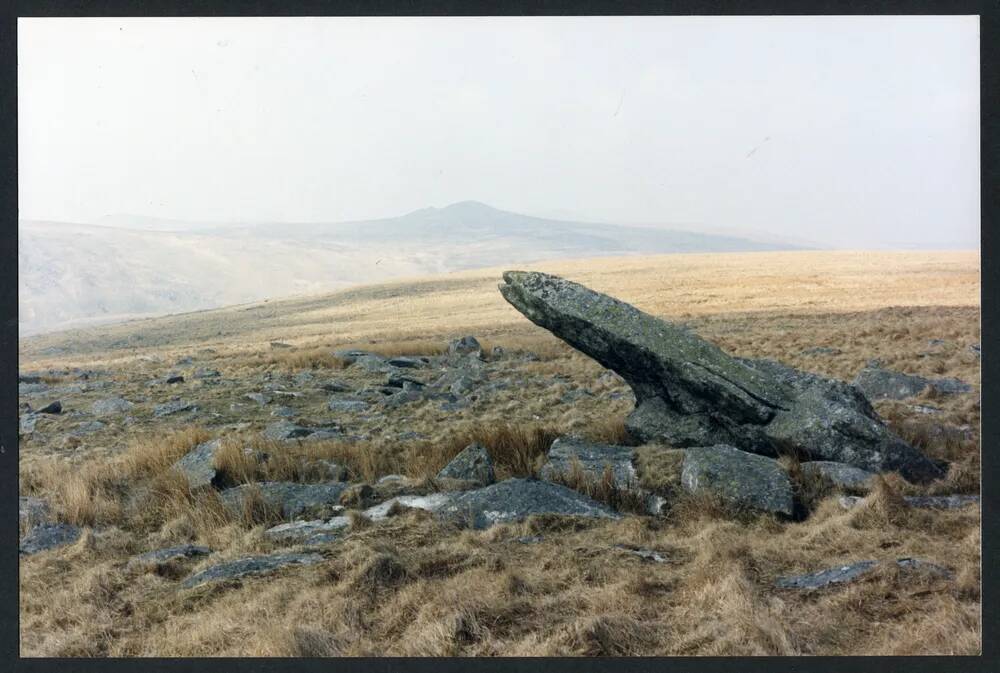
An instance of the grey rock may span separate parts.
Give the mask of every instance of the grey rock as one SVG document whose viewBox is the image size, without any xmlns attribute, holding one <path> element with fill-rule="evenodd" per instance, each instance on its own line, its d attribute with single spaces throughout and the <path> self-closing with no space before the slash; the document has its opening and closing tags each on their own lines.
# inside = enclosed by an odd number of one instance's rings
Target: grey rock
<svg viewBox="0 0 1000 673">
<path fill-rule="evenodd" d="M 295 385 L 303 386 L 313 381 L 314 376 L 311 372 L 305 371 L 307 372 L 301 372 L 295 375 L 292 379 Z"/>
<path fill-rule="evenodd" d="M 308 427 L 296 424 L 286 420 L 282 420 L 267 426 L 262 434 L 269 439 L 280 440 L 299 439 L 306 438 L 319 439 L 336 437 L 341 434 L 339 426 L 331 425 L 323 427 Z"/>
<path fill-rule="evenodd" d="M 894 435 L 877 416 L 867 399 L 850 385 L 798 371 L 770 361 L 733 358 L 683 327 L 656 318 L 618 300 L 557 277 L 533 272 L 507 271 L 500 289 L 502 296 L 529 319 L 623 377 L 635 393 L 636 407 L 625 422 L 631 435 L 642 442 L 661 441 L 678 448 L 726 444 L 748 451 L 776 457 L 780 450 L 798 450 L 816 459 L 843 462 L 874 471 L 898 470 L 908 479 L 919 481 L 941 477 L 942 468 Z"/>
<path fill-rule="evenodd" d="M 245 484 L 224 490 L 219 495 L 225 507 L 236 514 L 241 512 L 245 498 L 251 493 L 259 492 L 263 499 L 273 507 L 280 510 L 284 519 L 329 517 L 343 509 L 339 504 L 340 496 L 347 487 L 347 483 L 338 481 L 319 484 L 305 484 L 293 482 L 263 482 L 252 484 Z"/>
<path fill-rule="evenodd" d="M 633 464 L 633 450 L 627 447 L 595 443 L 574 437 L 558 437 L 552 444 L 547 454 L 547 461 L 540 470 L 540 476 L 547 480 L 557 480 L 571 473 L 577 464 L 586 476 L 595 481 L 602 480 L 606 468 L 611 468 L 615 487 L 624 490 L 639 490 L 637 473 Z"/>
<path fill-rule="evenodd" d="M 180 358 L 175 362 L 175 366 L 185 366 L 193 364 L 193 358 L 190 356 L 185 356 Z"/>
<path fill-rule="evenodd" d="M 91 408 L 91 412 L 95 415 L 100 416 L 125 413 L 132 409 L 134 405 L 127 400 L 121 397 L 114 397 L 100 400 L 94 402 Z"/>
<path fill-rule="evenodd" d="M 367 371 L 375 373 L 387 373 L 392 371 L 393 367 L 389 365 L 386 359 L 381 356 L 371 354 L 358 357 L 354 361 L 354 365 L 359 367 Z"/>
<path fill-rule="evenodd" d="M 353 398 L 342 398 L 332 397 L 328 402 L 328 407 L 330 411 L 339 412 L 360 412 L 366 410 L 369 406 L 367 402 L 361 399 Z"/>
<path fill-rule="evenodd" d="M 18 377 L 18 383 L 29 384 L 37 384 L 41 383 L 41 375 L 19 374 Z"/>
<path fill-rule="evenodd" d="M 613 547 L 622 551 L 628 554 L 636 556 L 644 560 L 659 563 L 666 563 L 670 562 L 669 557 L 659 552 L 648 549 L 631 547 L 621 544 L 617 544 Z"/>
<path fill-rule="evenodd" d="M 465 395 L 475 389 L 476 386 L 480 383 L 481 378 L 469 375 L 461 375 L 454 380 L 449 387 L 450 392 L 457 396 Z"/>
<path fill-rule="evenodd" d="M 428 362 L 426 358 L 405 356 L 401 356 L 388 359 L 388 364 L 394 367 L 401 368 L 422 368 L 427 366 Z"/>
<path fill-rule="evenodd" d="M 889 370 L 878 367 L 866 367 L 854 378 L 853 385 L 857 386 L 870 400 L 889 399 L 900 400 L 916 396 L 929 386 L 944 394 L 953 394 L 971 392 L 973 387 L 955 378 L 931 379 Z"/>
<path fill-rule="evenodd" d="M 341 381 L 333 380 L 321 384 L 320 388 L 328 392 L 348 392 L 353 389 L 347 384 Z"/>
<path fill-rule="evenodd" d="M 815 347 L 807 348 L 802 351 L 802 355 L 838 355 L 843 352 L 839 349 L 830 347 Z"/>
<path fill-rule="evenodd" d="M 34 413 L 21 414 L 19 418 L 19 430 L 21 434 L 27 435 L 33 433 L 39 417 Z"/>
<path fill-rule="evenodd" d="M 929 405 L 910 405 L 910 408 L 915 412 L 920 414 L 929 415 L 937 414 L 941 412 L 941 409 L 937 407 Z"/>
<path fill-rule="evenodd" d="M 43 523 L 32 528 L 20 541 L 19 555 L 30 555 L 72 543 L 76 541 L 81 535 L 81 529 L 72 525 L 61 523 Z"/>
<path fill-rule="evenodd" d="M 107 425 L 100 421 L 95 421 L 84 422 L 78 426 L 69 434 L 75 437 L 79 437 L 98 432 L 105 429 Z"/>
<path fill-rule="evenodd" d="M 62 413 L 63 409 L 62 405 L 60 401 L 57 400 L 50 403 L 39 409 L 38 409 L 36 413 L 48 414 L 52 414 L 54 415 Z"/>
<path fill-rule="evenodd" d="M 468 446 L 457 455 L 437 474 L 437 478 L 450 478 L 471 481 L 484 486 L 494 483 L 495 477 L 492 459 L 484 446 L 474 443 Z"/>
<path fill-rule="evenodd" d="M 285 406 L 280 406 L 273 409 L 270 415 L 275 417 L 288 418 L 295 416 L 295 412 L 292 408 Z"/>
<path fill-rule="evenodd" d="M 221 376 L 220 372 L 216 370 L 205 368 L 199 368 L 193 373 L 193 378 L 197 379 L 216 378 Z"/>
<path fill-rule="evenodd" d="M 206 547 L 188 544 L 151 551 L 132 557 L 126 566 L 131 569 L 142 566 L 153 565 L 161 565 L 174 560 L 187 559 L 211 554 L 212 550 Z"/>
<path fill-rule="evenodd" d="M 920 508 L 939 509 L 956 509 L 980 503 L 980 496 L 972 495 L 949 495 L 945 496 L 904 496 L 903 500 L 908 506 Z M 864 499 L 856 496 L 842 496 L 837 500 L 843 509 L 851 509 Z"/>
<path fill-rule="evenodd" d="M 273 540 L 284 542 L 294 542 L 309 546 L 313 546 L 325 544 L 339 540 L 348 526 L 348 521 L 346 517 L 337 517 L 332 524 L 320 520 L 306 521 L 298 521 L 281 524 L 265 531 L 264 536 Z"/>
<path fill-rule="evenodd" d="M 464 336 L 460 338 L 452 341 L 448 344 L 448 351 L 449 355 L 457 355 L 464 356 L 470 354 L 480 354 L 482 351 L 481 345 L 475 337 L 471 336 Z"/>
<path fill-rule="evenodd" d="M 469 407 L 469 401 L 464 399 L 453 401 L 445 401 L 440 404 L 440 408 L 444 411 L 453 412 L 462 410 Z"/>
<path fill-rule="evenodd" d="M 249 400 L 253 401 L 262 406 L 270 403 L 272 398 L 269 394 L 258 392 L 254 392 L 252 393 L 248 393 L 244 396 Z"/>
<path fill-rule="evenodd" d="M 170 385 L 174 384 L 183 383 L 185 379 L 183 375 L 172 375 L 167 377 L 164 381 L 165 383 Z"/>
<path fill-rule="evenodd" d="M 268 555 L 247 557 L 213 566 L 190 576 L 182 583 L 182 587 L 188 589 L 215 581 L 236 579 L 249 576 L 257 576 L 273 572 L 281 568 L 293 565 L 310 565 L 320 563 L 324 560 L 324 556 L 314 553 L 276 553 Z"/>
<path fill-rule="evenodd" d="M 805 476 L 821 476 L 839 487 L 859 489 L 864 488 L 875 475 L 874 473 L 841 463 L 826 461 L 809 461 L 801 464 L 801 470 Z"/>
<path fill-rule="evenodd" d="M 42 383 L 19 383 L 18 388 L 18 394 L 21 396 L 32 396 L 42 394 L 48 392 L 50 389 L 49 385 Z"/>
<path fill-rule="evenodd" d="M 381 484 L 406 481 L 404 480 L 408 479 L 403 475 L 397 474 L 391 474 L 380 477 L 376 482 L 377 484 Z"/>
<path fill-rule="evenodd" d="M 787 474 L 777 461 L 760 455 L 748 453 L 726 445 L 717 445 L 709 447 L 694 447 L 686 450 L 682 469 L 681 482 L 687 490 L 694 493 L 711 493 L 738 507 L 783 514 L 789 516 L 793 513 L 793 490 Z"/>
<path fill-rule="evenodd" d="M 496 524 L 520 521 L 533 514 L 552 514 L 617 519 L 620 515 L 601 503 L 559 484 L 531 479 L 513 478 L 483 488 L 459 493 L 453 496 L 439 511 L 446 517 L 479 529 L 488 528 Z"/>
<path fill-rule="evenodd" d="M 18 510 L 19 518 L 19 525 L 27 529 L 43 523 L 48 522 L 51 516 L 51 508 L 45 500 L 36 497 L 26 496 L 19 496 L 19 506 Z"/>
<path fill-rule="evenodd" d="M 865 560 L 808 574 L 781 577 L 776 580 L 775 586 L 779 588 L 813 590 L 850 582 L 863 576 L 875 568 L 879 562 L 872 560 Z M 894 561 L 901 569 L 912 570 L 924 570 L 941 577 L 952 578 L 954 573 L 938 565 L 912 558 L 903 558 Z"/>
<path fill-rule="evenodd" d="M 357 360 L 359 358 L 367 356 L 374 356 L 374 354 L 367 351 L 354 349 L 348 350 L 338 350 L 333 352 L 334 356 L 342 360 L 348 364 L 354 364 Z"/>
<path fill-rule="evenodd" d="M 192 403 L 182 400 L 172 400 L 162 404 L 156 405 L 153 410 L 154 416 L 161 417 L 195 409 L 195 407 Z"/>
<path fill-rule="evenodd" d="M 182 473 L 187 477 L 189 488 L 194 489 L 214 485 L 217 480 L 217 474 L 214 465 L 215 454 L 222 445 L 222 439 L 215 439 L 198 445 L 175 463 L 172 468 Z"/>
</svg>

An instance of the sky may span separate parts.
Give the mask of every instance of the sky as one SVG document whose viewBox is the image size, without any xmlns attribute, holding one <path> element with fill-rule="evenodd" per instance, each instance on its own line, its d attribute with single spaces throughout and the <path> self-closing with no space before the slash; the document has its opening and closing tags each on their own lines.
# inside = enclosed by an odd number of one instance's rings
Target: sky
<svg viewBox="0 0 1000 673">
<path fill-rule="evenodd" d="M 384 217 L 470 199 L 522 213 L 616 223 L 764 234 L 843 248 L 979 248 L 979 27 L 977 16 L 861 17 L 112 18 L 18 19 L 19 217 L 92 223 L 122 213 L 195 221 L 338 221 Z"/>
</svg>

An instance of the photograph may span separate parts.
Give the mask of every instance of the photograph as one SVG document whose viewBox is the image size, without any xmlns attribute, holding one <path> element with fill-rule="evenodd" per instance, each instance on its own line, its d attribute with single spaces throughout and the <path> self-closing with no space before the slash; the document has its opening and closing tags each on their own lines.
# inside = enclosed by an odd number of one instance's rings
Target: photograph
<svg viewBox="0 0 1000 673">
<path fill-rule="evenodd" d="M 17 16 L 16 55 L 16 268 L 17 446 L 18 546 L 9 630 L 20 658 L 614 657 L 651 658 L 982 656 L 981 269 L 981 16 L 952 15 L 370 16 Z"/>
</svg>

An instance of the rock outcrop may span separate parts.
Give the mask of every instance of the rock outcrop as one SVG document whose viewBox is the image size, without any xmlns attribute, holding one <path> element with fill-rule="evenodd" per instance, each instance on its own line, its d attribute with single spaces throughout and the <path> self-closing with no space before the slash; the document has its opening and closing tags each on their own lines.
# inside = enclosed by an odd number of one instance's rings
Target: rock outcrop
<svg viewBox="0 0 1000 673">
<path fill-rule="evenodd" d="M 775 457 L 780 451 L 797 451 L 813 459 L 837 461 L 875 472 L 896 470 L 912 481 L 927 481 L 944 475 L 941 467 L 893 434 L 878 417 L 865 396 L 848 384 L 791 369 L 775 362 L 735 358 L 684 328 L 645 313 L 624 302 L 558 277 L 535 272 L 507 271 L 500 289 L 503 297 L 530 320 L 622 376 L 634 391 L 637 406 L 625 423 L 630 433 L 642 441 L 664 441 L 678 448 L 726 444 L 751 452 Z"/>
<path fill-rule="evenodd" d="M 479 444 L 474 443 L 468 446 L 454 458 L 438 473 L 437 477 L 470 481 L 483 486 L 491 484 L 495 481 L 493 462 L 487 450 Z"/>
</svg>

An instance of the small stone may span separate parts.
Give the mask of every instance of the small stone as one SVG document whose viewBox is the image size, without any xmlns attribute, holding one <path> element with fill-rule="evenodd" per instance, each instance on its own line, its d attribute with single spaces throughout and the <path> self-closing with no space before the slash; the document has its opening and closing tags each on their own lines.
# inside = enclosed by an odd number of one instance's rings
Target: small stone
<svg viewBox="0 0 1000 673">
<path fill-rule="evenodd" d="M 869 471 L 854 467 L 846 464 L 828 461 L 809 461 L 801 464 L 802 473 L 807 476 L 820 476 L 832 482 L 836 487 L 861 489 L 866 487 L 875 474 Z"/>
<path fill-rule="evenodd" d="M 194 489 L 209 486 L 215 483 L 217 475 L 214 465 L 215 454 L 222 445 L 222 439 L 215 439 L 198 445 L 175 463 L 172 468 L 184 474 L 187 478 L 190 489 Z"/>
<path fill-rule="evenodd" d="M 448 346 L 448 351 L 449 355 L 458 355 L 463 356 L 471 354 L 480 354 L 482 350 L 481 345 L 475 337 L 471 336 L 465 336 L 458 339 L 451 341 Z"/>
<path fill-rule="evenodd" d="M 274 417 L 289 418 L 295 416 L 295 411 L 291 408 L 287 406 L 280 406 L 273 409 L 270 415 Z"/>
<path fill-rule="evenodd" d="M 199 379 L 212 378 L 216 378 L 221 376 L 220 372 L 216 370 L 204 368 L 198 368 L 193 375 L 193 378 Z"/>
<path fill-rule="evenodd" d="M 495 477 L 492 460 L 486 448 L 476 442 L 469 445 L 457 455 L 437 474 L 437 478 L 449 478 L 470 481 L 483 486 L 494 483 Z"/>
<path fill-rule="evenodd" d="M 189 402 L 181 400 L 172 400 L 162 404 L 156 405 L 153 410 L 154 416 L 161 417 L 195 409 L 194 405 Z"/>
<path fill-rule="evenodd" d="M 45 523 L 33 527 L 28 534 L 21 539 L 19 549 L 20 555 L 30 555 L 72 543 L 80 537 L 81 529 L 72 525 L 61 523 Z"/>
<path fill-rule="evenodd" d="M 271 399 L 271 396 L 265 393 L 257 392 L 252 392 L 245 395 L 246 398 L 257 403 L 262 406 L 270 403 Z"/>
<path fill-rule="evenodd" d="M 705 492 L 711 493 L 736 506 L 792 516 L 793 510 L 793 493 L 791 484 L 786 473 L 777 461 L 766 457 L 741 451 L 731 446 L 717 445 L 710 447 L 694 447 L 686 450 L 682 470 L 681 482 L 687 490 L 694 493 Z"/>
<path fill-rule="evenodd" d="M 350 413 L 363 411 L 368 408 L 368 403 L 362 399 L 352 398 L 347 399 L 333 397 L 328 402 L 329 411 Z"/>
<path fill-rule="evenodd" d="M 61 402 L 57 400 L 52 402 L 38 410 L 37 409 L 37 413 L 50 414 L 60 414 L 63 409 Z"/>
<path fill-rule="evenodd" d="M 166 384 L 174 384 L 183 383 L 185 379 L 183 375 L 171 375 L 166 378 L 165 381 Z"/>
<path fill-rule="evenodd" d="M 813 590 L 850 582 L 863 576 L 876 567 L 879 562 L 872 560 L 865 560 L 808 574 L 782 577 L 778 578 L 775 583 L 776 587 L 786 589 L 798 589 Z M 902 569 L 908 569 L 925 570 L 941 577 L 952 578 L 954 574 L 942 567 L 935 564 L 910 558 L 902 558 L 894 562 Z"/>
<path fill-rule="evenodd" d="M 125 413 L 132 409 L 134 405 L 130 402 L 121 397 L 114 397 L 95 401 L 91 407 L 91 411 L 94 415 L 101 416 L 114 414 Z"/>
<path fill-rule="evenodd" d="M 245 484 L 224 490 L 219 494 L 224 506 L 232 512 L 239 514 L 248 495 L 258 493 L 271 506 L 280 510 L 283 518 L 290 520 L 298 518 L 306 518 L 311 519 L 328 517 L 342 510 L 339 504 L 341 495 L 347 487 L 346 483 L 337 481 L 320 484 L 303 484 L 295 482 L 263 482 L 251 484 Z"/>
<path fill-rule="evenodd" d="M 158 566 L 173 560 L 194 558 L 194 557 L 207 555 L 213 553 L 210 549 L 206 547 L 188 544 L 157 550 L 148 552 L 132 557 L 126 566 L 131 569 L 141 566 L 152 565 Z"/>
<path fill-rule="evenodd" d="M 19 496 L 19 525 L 24 528 L 30 529 L 37 525 L 47 522 L 51 515 L 51 510 L 48 504 L 45 500 L 36 497 L 26 496 Z"/>
</svg>

